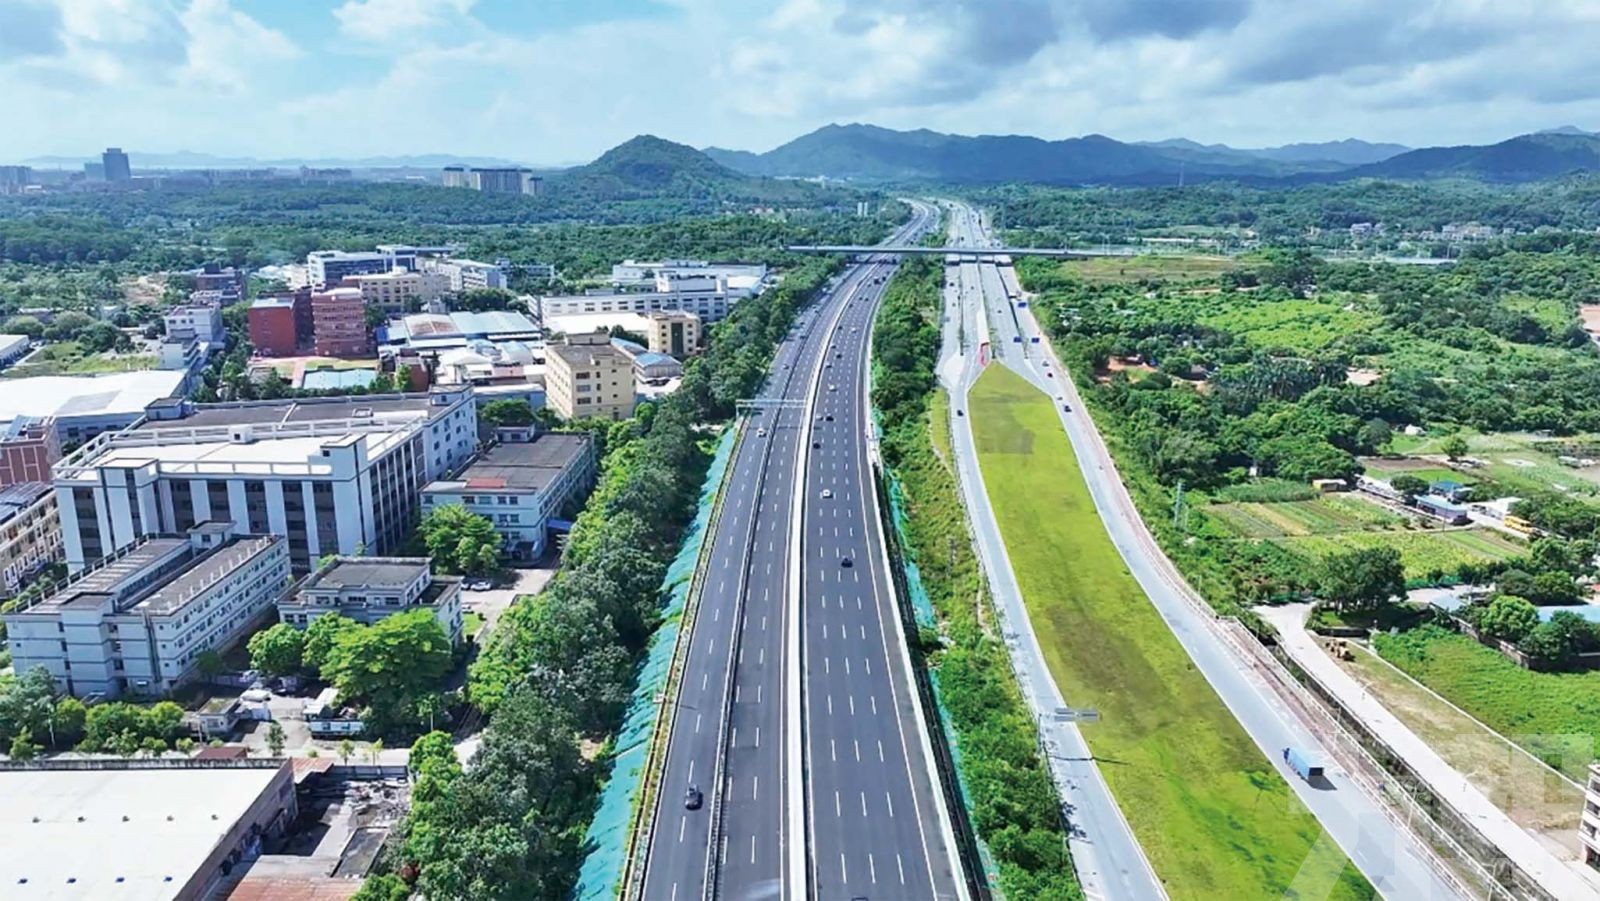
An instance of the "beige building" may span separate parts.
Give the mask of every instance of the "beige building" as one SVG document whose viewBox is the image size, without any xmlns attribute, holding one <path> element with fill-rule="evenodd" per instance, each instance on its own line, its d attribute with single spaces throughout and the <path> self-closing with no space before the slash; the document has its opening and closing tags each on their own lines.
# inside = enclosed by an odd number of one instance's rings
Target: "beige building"
<svg viewBox="0 0 1600 901">
<path fill-rule="evenodd" d="M 395 269 L 388 272 L 350 276 L 346 280 L 360 289 L 363 301 L 368 307 L 380 309 L 387 314 L 398 315 L 419 311 L 423 304 L 441 297 L 450 290 L 449 279 L 444 274 L 428 271 L 415 272 L 402 269 Z"/>
<path fill-rule="evenodd" d="M 60 558 L 62 554 L 62 540 L 57 503 L 53 487 L 49 482 L 32 481 L 6 487 L 0 491 L 0 597 L 14 595 L 21 587 L 24 579 L 43 566 Z"/>
<path fill-rule="evenodd" d="M 575 419 L 596 417 L 618 420 L 631 416 L 635 403 L 634 367 L 629 357 L 611 344 L 609 333 L 598 332 L 568 335 L 565 343 L 547 346 L 546 390 L 548 406 L 564 418 Z"/>
<path fill-rule="evenodd" d="M 691 312 L 662 310 L 643 314 L 649 325 L 647 335 L 649 351 L 666 354 L 680 358 L 697 352 L 701 344 L 701 319 Z"/>
</svg>

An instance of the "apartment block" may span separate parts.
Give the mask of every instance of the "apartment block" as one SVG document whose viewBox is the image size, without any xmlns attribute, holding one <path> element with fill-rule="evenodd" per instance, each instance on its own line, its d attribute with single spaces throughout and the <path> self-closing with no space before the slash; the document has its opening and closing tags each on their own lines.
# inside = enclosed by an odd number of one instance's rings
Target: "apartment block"
<svg viewBox="0 0 1600 901">
<path fill-rule="evenodd" d="M 335 613 L 369 626 L 389 616 L 421 608 L 431 610 L 445 633 L 455 644 L 461 640 L 463 628 L 460 578 L 432 575 L 430 558 L 366 557 L 337 556 L 323 564 L 300 583 L 294 592 L 284 595 L 277 604 L 280 620 L 303 629 L 319 616 Z"/>
<path fill-rule="evenodd" d="M 205 304 L 193 304 L 170 308 L 163 315 L 167 338 L 174 341 L 187 342 L 196 340 L 219 347 L 227 335 L 220 306 Z"/>
<path fill-rule="evenodd" d="M 438 275 L 445 279 L 448 292 L 453 293 L 482 289 L 505 289 L 508 283 L 505 268 L 500 265 L 465 259 L 423 258 L 418 260 L 419 271 Z"/>
<path fill-rule="evenodd" d="M 564 418 L 573 419 L 596 417 L 617 420 L 625 419 L 633 413 L 636 391 L 632 360 L 611 344 L 609 333 L 596 333 L 567 335 L 566 344 L 552 344 L 547 347 L 546 362 L 547 405 Z"/>
<path fill-rule="evenodd" d="M 424 488 L 422 499 L 424 514 L 439 506 L 457 504 L 490 520 L 502 538 L 502 556 L 520 562 L 534 561 L 545 551 L 549 521 L 593 486 L 596 468 L 594 444 L 589 435 L 543 433 L 523 442 L 504 442 L 487 449 L 454 477 L 431 482 Z"/>
<path fill-rule="evenodd" d="M 56 500 L 52 486 L 46 481 L 32 481 L 0 488 L 0 594 L 8 597 L 18 592 L 29 577 L 46 565 L 60 559 L 62 552 L 62 542 Z"/>
<path fill-rule="evenodd" d="M 348 287 L 339 287 L 311 293 L 313 347 L 316 355 L 336 357 L 357 357 L 370 355 L 372 351 L 371 340 L 367 326 L 365 308 L 361 289 Z"/>
<path fill-rule="evenodd" d="M 308 287 L 299 290 L 259 296 L 251 305 L 247 313 L 250 341 L 257 353 L 266 356 L 294 356 L 298 351 L 301 341 L 309 339 L 313 329 L 312 323 L 311 292 Z"/>
<path fill-rule="evenodd" d="M 469 387 L 430 393 L 208 404 L 177 400 L 148 407 L 144 420 L 132 427 L 99 436 L 56 464 L 54 484 L 61 511 L 65 561 L 74 572 L 151 534 L 180 533 L 204 521 L 230 521 L 242 532 L 285 536 L 294 569 L 304 572 L 325 554 L 389 553 L 406 539 L 416 521 L 421 487 L 465 465 L 476 449 L 476 406 Z"/>
<path fill-rule="evenodd" d="M 126 694 L 147 697 L 167 694 L 195 675 L 199 655 L 231 645 L 265 614 L 290 583 L 290 561 L 286 542 L 278 536 L 239 533 L 231 523 L 203 522 L 180 534 L 153 535 L 79 573 L 43 599 L 4 616 L 10 649 L 19 672 L 42 666 L 70 695 L 116 697 Z"/>
<path fill-rule="evenodd" d="M 202 268 L 191 273 L 195 283 L 195 293 L 215 293 L 219 301 L 224 305 L 237 302 L 243 298 L 245 286 L 245 273 L 231 265 L 226 267 L 213 263 L 204 265 Z"/>
<path fill-rule="evenodd" d="M 323 288 L 339 285 L 344 278 L 359 275 L 385 272 L 394 267 L 394 256 L 380 251 L 351 252 L 330 250 L 321 250 L 308 253 L 306 262 L 309 281 L 312 287 Z"/>
</svg>

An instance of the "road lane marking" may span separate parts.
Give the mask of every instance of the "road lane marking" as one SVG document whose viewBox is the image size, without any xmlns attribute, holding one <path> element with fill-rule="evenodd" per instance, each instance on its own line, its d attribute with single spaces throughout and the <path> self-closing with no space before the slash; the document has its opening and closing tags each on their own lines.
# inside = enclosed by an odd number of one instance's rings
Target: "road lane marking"
<svg viewBox="0 0 1600 901">
<path fill-rule="evenodd" d="M 893 807 L 892 794 L 886 791 L 885 793 L 888 816 L 892 819 L 894 816 L 894 811 Z"/>
</svg>

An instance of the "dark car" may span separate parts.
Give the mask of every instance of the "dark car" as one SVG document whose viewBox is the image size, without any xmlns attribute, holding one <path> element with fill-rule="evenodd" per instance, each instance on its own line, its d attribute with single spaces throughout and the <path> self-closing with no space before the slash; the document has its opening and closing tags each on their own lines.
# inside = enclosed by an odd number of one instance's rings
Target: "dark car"
<svg viewBox="0 0 1600 901">
<path fill-rule="evenodd" d="M 831 414 L 827 414 L 824 419 L 828 422 L 833 422 L 835 417 Z"/>
<path fill-rule="evenodd" d="M 812 441 L 812 448 L 817 449 L 821 448 L 821 444 L 820 440 Z"/>
<path fill-rule="evenodd" d="M 703 794 L 697 786 L 691 786 L 685 791 L 684 802 L 685 809 L 692 810 L 697 810 L 701 808 L 703 804 Z"/>
<path fill-rule="evenodd" d="M 850 568 L 853 566 L 853 562 L 852 558 L 848 556 L 840 557 L 840 565 L 845 568 Z"/>
</svg>

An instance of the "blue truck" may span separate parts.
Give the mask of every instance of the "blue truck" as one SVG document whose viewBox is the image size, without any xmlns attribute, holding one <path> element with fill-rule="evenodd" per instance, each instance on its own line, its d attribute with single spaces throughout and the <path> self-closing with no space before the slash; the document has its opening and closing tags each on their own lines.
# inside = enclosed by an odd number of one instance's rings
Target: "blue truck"
<svg viewBox="0 0 1600 901">
<path fill-rule="evenodd" d="M 1324 767 L 1318 760 L 1306 753 L 1291 747 L 1285 747 L 1282 752 L 1283 759 L 1300 777 L 1309 783 L 1324 777 Z"/>
</svg>

